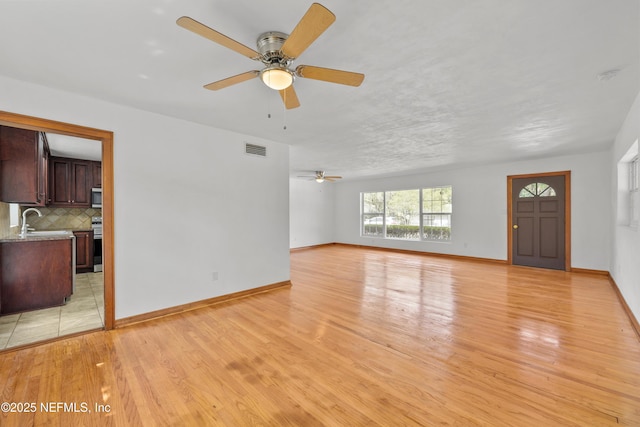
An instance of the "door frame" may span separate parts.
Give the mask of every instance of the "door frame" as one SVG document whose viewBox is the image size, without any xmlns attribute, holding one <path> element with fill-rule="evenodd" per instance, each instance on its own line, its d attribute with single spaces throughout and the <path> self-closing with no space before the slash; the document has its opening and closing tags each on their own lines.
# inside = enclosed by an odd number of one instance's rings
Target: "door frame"
<svg viewBox="0 0 640 427">
<path fill-rule="evenodd" d="M 0 125 L 10 126 L 25 129 L 48 132 L 101 141 L 102 149 L 102 179 L 103 197 L 102 204 L 103 226 L 103 246 L 104 302 L 104 330 L 114 329 L 115 317 L 114 294 L 114 237 L 113 220 L 114 216 L 113 177 L 113 132 L 72 124 L 2 111 L 0 111 Z"/>
<path fill-rule="evenodd" d="M 571 171 L 559 171 L 557 172 L 535 173 L 531 174 L 513 175 L 507 176 L 507 265 L 513 265 L 513 219 L 512 192 L 514 179 L 554 176 L 564 176 L 565 180 L 565 195 L 564 199 L 565 207 L 565 234 L 564 238 L 565 250 L 565 266 L 564 271 L 571 271 Z"/>
</svg>

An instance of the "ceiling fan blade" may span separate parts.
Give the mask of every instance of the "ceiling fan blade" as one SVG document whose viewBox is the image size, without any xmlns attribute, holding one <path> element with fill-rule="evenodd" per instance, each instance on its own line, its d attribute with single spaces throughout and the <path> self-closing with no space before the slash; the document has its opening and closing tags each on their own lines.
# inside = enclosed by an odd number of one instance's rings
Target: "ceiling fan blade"
<svg viewBox="0 0 640 427">
<path fill-rule="evenodd" d="M 257 60 L 261 57 L 260 53 L 248 47 L 241 43 L 236 41 L 213 29 L 189 17 L 183 16 L 176 21 L 178 25 L 192 32 L 208 39 L 237 52 L 251 59 Z"/>
<path fill-rule="evenodd" d="M 291 33 L 281 48 L 281 52 L 288 57 L 294 59 L 304 52 L 336 19 L 335 15 L 323 6 L 317 3 L 313 3 Z"/>
<path fill-rule="evenodd" d="M 259 76 L 259 71 L 254 70 L 240 74 L 205 85 L 204 88 L 211 90 L 217 90 L 225 88 L 229 86 L 243 82 Z"/>
<path fill-rule="evenodd" d="M 330 180 L 342 179 L 342 177 L 340 176 L 324 176 L 325 179 Z"/>
<path fill-rule="evenodd" d="M 305 65 L 301 65 L 296 68 L 296 74 L 300 77 L 352 86 L 360 86 L 364 79 L 364 74 L 340 70 Z"/>
<path fill-rule="evenodd" d="M 291 109 L 299 107 L 300 105 L 297 95 L 292 84 L 289 87 L 279 91 L 282 99 L 285 105 L 286 109 Z"/>
</svg>

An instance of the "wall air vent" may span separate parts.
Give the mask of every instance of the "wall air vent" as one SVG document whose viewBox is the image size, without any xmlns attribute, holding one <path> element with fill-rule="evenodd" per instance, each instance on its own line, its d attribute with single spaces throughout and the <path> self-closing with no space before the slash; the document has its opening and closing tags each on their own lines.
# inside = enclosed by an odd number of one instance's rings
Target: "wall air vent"
<svg viewBox="0 0 640 427">
<path fill-rule="evenodd" d="M 247 143 L 245 143 L 245 153 L 251 155 L 263 157 L 266 157 L 266 148 L 267 147 L 258 145 Z"/>
</svg>

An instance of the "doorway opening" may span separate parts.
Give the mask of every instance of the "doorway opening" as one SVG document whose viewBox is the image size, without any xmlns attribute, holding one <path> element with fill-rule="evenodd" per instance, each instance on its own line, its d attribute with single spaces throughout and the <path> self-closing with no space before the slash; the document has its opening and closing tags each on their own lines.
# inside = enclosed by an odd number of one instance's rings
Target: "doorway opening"
<svg viewBox="0 0 640 427">
<path fill-rule="evenodd" d="M 101 143 L 101 153 L 102 163 L 101 167 L 102 193 L 102 211 L 103 251 L 102 255 L 104 290 L 104 330 L 113 329 L 115 316 L 114 295 L 114 254 L 113 211 L 113 132 L 35 117 L 0 111 L 0 125 L 74 137 L 98 141 Z"/>
<path fill-rule="evenodd" d="M 507 176 L 508 264 L 571 271 L 571 238 L 570 171 Z"/>
</svg>

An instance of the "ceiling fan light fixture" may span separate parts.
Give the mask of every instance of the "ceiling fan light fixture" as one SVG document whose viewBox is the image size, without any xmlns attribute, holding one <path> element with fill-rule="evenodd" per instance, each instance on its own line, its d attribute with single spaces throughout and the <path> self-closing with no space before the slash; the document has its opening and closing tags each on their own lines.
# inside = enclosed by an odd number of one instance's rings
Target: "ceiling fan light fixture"
<svg viewBox="0 0 640 427">
<path fill-rule="evenodd" d="M 276 90 L 282 90 L 287 88 L 292 85 L 294 78 L 293 72 L 286 68 L 279 65 L 275 66 L 271 66 L 266 68 L 261 71 L 261 78 L 264 84 L 270 88 Z"/>
<path fill-rule="evenodd" d="M 324 182 L 324 178 L 320 177 L 319 177 L 314 180 L 318 183 L 320 183 Z"/>
<path fill-rule="evenodd" d="M 262 71 L 252 70 L 204 85 L 205 89 L 215 91 L 259 77 L 266 86 L 279 92 L 286 109 L 292 109 L 300 106 L 300 102 L 294 89 L 293 83 L 298 77 L 351 86 L 359 86 L 364 78 L 364 74 L 307 65 L 301 65 L 293 70 L 293 62 L 321 35 L 335 22 L 336 17 L 330 10 L 318 3 L 313 3 L 289 34 L 276 31 L 263 32 L 256 41 L 257 51 L 187 16 L 179 17 L 176 22 L 180 27 L 255 61 L 262 63 L 265 67 Z M 333 177 L 327 176 L 324 181 L 334 181 Z"/>
</svg>

